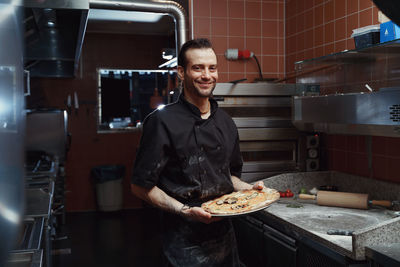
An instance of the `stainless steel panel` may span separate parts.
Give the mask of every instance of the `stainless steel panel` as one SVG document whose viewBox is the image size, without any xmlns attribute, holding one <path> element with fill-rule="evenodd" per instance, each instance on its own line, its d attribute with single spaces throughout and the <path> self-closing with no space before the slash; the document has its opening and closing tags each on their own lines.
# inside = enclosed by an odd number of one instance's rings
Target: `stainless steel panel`
<svg viewBox="0 0 400 267">
<path fill-rule="evenodd" d="M 286 151 L 295 150 L 296 148 L 296 142 L 285 141 L 273 142 L 254 142 L 248 141 L 250 142 L 241 142 L 240 145 L 240 149 L 242 152 L 261 151 Z"/>
<path fill-rule="evenodd" d="M 255 107 L 259 106 L 268 107 L 291 107 L 292 103 L 292 101 L 290 97 L 223 97 L 223 99 L 216 99 L 220 107 L 239 107 L 250 106 Z"/>
<path fill-rule="evenodd" d="M 5 0 L 0 2 L 0 42 L 1 46 L 0 53 L 0 147 L 1 151 L 0 156 L 0 266 L 4 266 L 8 252 L 16 244 L 16 239 L 23 213 L 23 206 L 24 200 L 23 189 L 24 151 L 23 147 L 25 128 L 25 119 L 23 111 L 24 106 L 23 91 L 24 86 L 22 61 L 23 57 L 23 49 L 22 34 L 20 22 L 22 22 L 21 9 L 14 5 L 17 1 Z"/>
<path fill-rule="evenodd" d="M 42 242 L 43 231 L 45 226 L 44 221 L 44 217 L 38 217 L 36 218 L 25 218 L 21 226 L 22 226 L 20 232 L 17 244 L 13 249 L 13 251 L 30 250 L 40 249 Z"/>
<path fill-rule="evenodd" d="M 67 112 L 64 110 L 49 110 L 51 111 L 44 110 L 40 111 L 28 111 L 26 119 L 26 139 L 25 141 L 27 150 L 37 150 L 44 151 L 52 155 L 57 156 L 60 161 L 63 162 L 66 156 L 67 136 Z"/>
<path fill-rule="evenodd" d="M 243 172 L 262 172 L 269 171 L 296 170 L 296 162 L 294 161 L 252 161 L 250 162 L 244 162 L 243 167 Z"/>
<path fill-rule="evenodd" d="M 89 0 L 47 0 L 41 1 L 27 0 L 23 3 L 25 14 L 24 23 L 26 51 L 24 59 L 25 68 L 29 70 L 31 77 L 71 77 L 75 76 L 77 70 L 85 33 L 89 8 Z"/>
<path fill-rule="evenodd" d="M 25 7 L 36 8 L 43 8 L 70 9 L 89 9 L 89 2 L 84 0 L 43 0 L 39 1 L 35 0 L 24 0 L 24 5 Z"/>
<path fill-rule="evenodd" d="M 277 175 L 282 173 L 282 171 L 273 171 L 271 172 L 256 172 L 242 173 L 241 179 L 246 182 L 253 182 L 267 178 L 273 176 Z"/>
<path fill-rule="evenodd" d="M 316 131 L 337 134 L 346 134 L 369 135 L 400 137 L 400 89 L 388 89 L 377 92 L 333 95 L 310 97 L 294 97 L 294 111 L 293 124 L 301 130 L 308 131 Z"/>
<path fill-rule="evenodd" d="M 28 217 L 42 217 L 49 218 L 51 210 L 52 199 L 51 198 L 52 196 L 48 193 L 41 189 L 25 189 L 26 200 L 27 204 L 25 212 L 25 216 Z"/>
<path fill-rule="evenodd" d="M 290 96 L 299 94 L 304 89 L 306 85 L 298 84 L 289 84 L 267 83 L 241 83 L 237 84 L 227 83 L 218 83 L 213 93 L 214 96 Z"/>
<path fill-rule="evenodd" d="M 9 258 L 5 266 L 8 267 L 41 267 L 42 265 L 43 251 L 41 250 L 30 250 L 28 251 L 24 251 L 14 252 L 10 253 Z"/>
<path fill-rule="evenodd" d="M 293 125 L 290 119 L 284 120 L 286 119 L 281 118 L 259 117 L 235 117 L 237 118 L 232 118 L 238 128 L 276 128 L 293 127 Z"/>
<path fill-rule="evenodd" d="M 293 128 L 252 128 L 254 129 L 248 128 L 244 128 L 240 129 L 239 127 L 238 131 L 239 133 L 239 137 L 241 141 L 245 141 L 268 140 L 294 140 L 298 138 L 298 133 L 297 129 Z"/>
</svg>

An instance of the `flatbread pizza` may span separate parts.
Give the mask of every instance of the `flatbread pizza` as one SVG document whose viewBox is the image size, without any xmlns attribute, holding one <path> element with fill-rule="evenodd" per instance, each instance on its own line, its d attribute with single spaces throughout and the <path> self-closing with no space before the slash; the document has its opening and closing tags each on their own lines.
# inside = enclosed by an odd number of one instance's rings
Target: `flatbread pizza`
<svg viewBox="0 0 400 267">
<path fill-rule="evenodd" d="M 206 202 L 201 205 L 202 208 L 213 215 L 237 215 L 250 212 L 259 210 L 266 207 L 279 199 L 280 195 L 278 191 L 274 189 L 268 188 L 264 188 L 263 190 L 259 190 L 253 189 L 243 190 L 224 195 L 215 199 Z"/>
</svg>

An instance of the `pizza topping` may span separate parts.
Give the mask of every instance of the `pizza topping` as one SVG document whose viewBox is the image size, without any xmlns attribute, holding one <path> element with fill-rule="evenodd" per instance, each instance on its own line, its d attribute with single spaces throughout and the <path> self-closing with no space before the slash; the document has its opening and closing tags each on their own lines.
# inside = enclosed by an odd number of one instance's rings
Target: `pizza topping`
<svg viewBox="0 0 400 267">
<path fill-rule="evenodd" d="M 219 200 L 215 203 L 218 205 L 222 205 L 224 202 L 224 200 Z"/>
<path fill-rule="evenodd" d="M 248 204 L 241 204 L 237 205 L 231 206 L 231 209 L 234 210 L 242 209 L 248 206 Z"/>
<path fill-rule="evenodd" d="M 255 192 L 250 195 L 246 197 L 247 200 L 257 197 L 259 193 L 257 192 Z"/>
<path fill-rule="evenodd" d="M 238 198 L 234 197 L 230 197 L 226 199 L 225 199 L 224 203 L 229 204 L 235 204 L 238 200 Z"/>
</svg>

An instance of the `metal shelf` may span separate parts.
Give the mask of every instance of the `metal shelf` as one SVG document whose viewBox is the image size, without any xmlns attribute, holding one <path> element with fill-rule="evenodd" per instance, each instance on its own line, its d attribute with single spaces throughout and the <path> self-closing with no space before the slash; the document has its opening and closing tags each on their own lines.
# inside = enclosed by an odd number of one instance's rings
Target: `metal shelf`
<svg viewBox="0 0 400 267">
<path fill-rule="evenodd" d="M 295 66 L 296 70 L 300 71 L 306 68 L 314 66 L 332 65 L 345 64 L 364 64 L 368 62 L 373 62 L 380 59 L 384 59 L 388 57 L 400 57 L 400 38 L 395 40 L 370 46 L 360 49 L 346 50 L 344 51 L 306 60 L 295 62 Z"/>
</svg>

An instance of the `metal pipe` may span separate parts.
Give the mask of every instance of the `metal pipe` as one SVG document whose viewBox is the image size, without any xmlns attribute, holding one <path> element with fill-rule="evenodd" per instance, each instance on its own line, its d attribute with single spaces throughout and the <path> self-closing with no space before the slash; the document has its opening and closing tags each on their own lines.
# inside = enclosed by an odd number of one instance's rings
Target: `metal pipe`
<svg viewBox="0 0 400 267">
<path fill-rule="evenodd" d="M 176 42 L 177 52 L 180 48 L 187 40 L 187 36 L 188 32 L 187 27 L 187 21 L 186 17 L 185 10 L 180 4 L 174 1 L 162 0 L 136 1 L 130 2 L 118 1 L 96 0 L 90 0 L 89 3 L 90 9 L 104 9 L 117 10 L 147 12 L 161 13 L 165 13 L 169 15 L 174 18 L 176 27 L 175 26 L 176 36 Z"/>
</svg>

